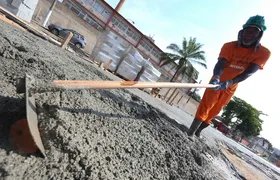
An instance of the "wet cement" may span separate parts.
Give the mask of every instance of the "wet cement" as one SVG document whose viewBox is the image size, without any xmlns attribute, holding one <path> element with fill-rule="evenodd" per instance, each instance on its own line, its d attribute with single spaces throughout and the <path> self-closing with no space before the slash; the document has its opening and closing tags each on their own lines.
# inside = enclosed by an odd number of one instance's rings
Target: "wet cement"
<svg viewBox="0 0 280 180">
<path fill-rule="evenodd" d="M 232 170 L 224 160 L 218 148 L 214 145 L 210 145 L 199 139 L 194 143 L 187 139 L 185 128 L 180 128 L 177 123 L 160 110 L 155 108 L 127 90 L 54 90 L 48 87 L 48 83 L 55 79 L 88 80 L 110 80 L 107 76 L 90 63 L 56 46 L 33 35 L 0 21 L 0 138 L 0 179 L 109 179 L 168 179 L 172 180 L 185 179 L 241 179 L 235 174 L 231 174 Z M 33 76 L 36 82 L 32 89 L 36 102 L 40 133 L 46 150 L 47 158 L 43 158 L 33 155 L 23 155 L 11 146 L 8 139 L 10 126 L 15 121 L 25 117 L 25 111 L 24 94 L 16 94 L 15 80 L 25 76 L 26 73 Z"/>
</svg>

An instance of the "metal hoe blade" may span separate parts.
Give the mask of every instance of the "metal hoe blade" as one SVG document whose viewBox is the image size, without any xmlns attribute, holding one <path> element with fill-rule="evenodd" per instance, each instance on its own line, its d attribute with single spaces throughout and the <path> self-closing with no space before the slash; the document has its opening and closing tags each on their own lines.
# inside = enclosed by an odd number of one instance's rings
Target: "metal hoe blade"
<svg viewBox="0 0 280 180">
<path fill-rule="evenodd" d="M 36 145 L 40 151 L 43 156 L 46 157 L 45 149 L 42 142 L 39 131 L 38 126 L 37 112 L 36 111 L 35 99 L 29 91 L 28 88 L 29 83 L 29 79 L 27 75 L 24 79 L 21 79 L 17 81 L 17 86 L 16 84 L 17 90 L 17 92 L 22 93 L 23 93 L 23 85 L 25 85 L 25 89 L 26 107 L 26 113 L 29 130 Z"/>
</svg>

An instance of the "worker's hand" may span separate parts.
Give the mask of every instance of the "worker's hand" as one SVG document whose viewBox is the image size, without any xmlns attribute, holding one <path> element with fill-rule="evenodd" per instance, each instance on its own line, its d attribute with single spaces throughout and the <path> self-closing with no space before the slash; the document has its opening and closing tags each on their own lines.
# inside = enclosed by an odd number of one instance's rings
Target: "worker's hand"
<svg viewBox="0 0 280 180">
<path fill-rule="evenodd" d="M 219 83 L 219 86 L 215 87 L 214 90 L 226 90 L 227 88 L 233 84 L 233 80 L 227 80 L 225 81 L 221 81 L 223 82 Z"/>
<path fill-rule="evenodd" d="M 210 84 L 217 85 L 220 83 L 220 76 L 216 75 L 214 76 L 213 77 L 210 82 Z M 220 87 L 218 86 L 214 88 L 211 89 L 216 90 L 218 90 L 216 88 Z"/>
<path fill-rule="evenodd" d="M 210 84 L 211 84 L 215 85 L 220 83 L 220 76 L 217 75 L 213 76 L 213 77 L 210 82 Z"/>
</svg>

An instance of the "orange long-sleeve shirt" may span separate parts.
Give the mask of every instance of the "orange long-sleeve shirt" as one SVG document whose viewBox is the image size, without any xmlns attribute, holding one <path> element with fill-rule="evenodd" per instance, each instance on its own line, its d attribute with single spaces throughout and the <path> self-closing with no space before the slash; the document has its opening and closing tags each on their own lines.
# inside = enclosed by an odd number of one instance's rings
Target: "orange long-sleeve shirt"
<svg viewBox="0 0 280 180">
<path fill-rule="evenodd" d="M 254 48 L 243 48 L 240 46 L 236 47 L 237 41 L 233 41 L 231 42 L 225 43 L 222 48 L 219 55 L 219 58 L 225 58 L 227 61 L 227 63 L 222 74 L 220 79 L 221 81 L 230 80 L 232 79 L 243 72 L 247 68 L 250 63 L 254 63 L 259 65 L 262 70 L 264 66 L 269 58 L 271 54 L 271 53 L 266 47 L 262 46 L 260 46 L 258 50 L 254 53 Z M 228 88 L 234 92 L 237 88 L 237 84 L 235 84 Z"/>
</svg>

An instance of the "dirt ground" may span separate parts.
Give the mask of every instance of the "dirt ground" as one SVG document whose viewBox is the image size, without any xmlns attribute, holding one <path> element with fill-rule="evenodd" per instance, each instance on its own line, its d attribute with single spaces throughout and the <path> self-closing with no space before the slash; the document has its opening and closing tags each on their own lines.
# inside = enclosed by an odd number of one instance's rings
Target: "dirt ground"
<svg viewBox="0 0 280 180">
<path fill-rule="evenodd" d="M 242 174 L 247 180 L 260 180 L 271 179 L 265 175 L 256 169 L 256 168 L 249 164 L 244 161 L 234 154 L 229 151 L 225 149 L 222 149 L 222 151 L 227 158 L 232 162 L 233 162 L 235 166 Z"/>
<path fill-rule="evenodd" d="M 232 167 L 232 163 L 224 160 L 222 153 L 214 143 L 210 144 L 198 139 L 194 142 L 187 139 L 185 127 L 182 127 L 160 110 L 147 103 L 143 99 L 127 90 L 54 90 L 46 87 L 54 79 L 101 80 L 110 80 L 102 71 L 92 64 L 60 48 L 29 33 L 0 20 L 0 137 L 0 179 L 12 180 L 17 179 L 121 179 L 176 179 L 243 179 Z M 47 156 L 45 159 L 32 155 L 23 155 L 11 146 L 9 140 L 9 131 L 12 124 L 25 116 L 25 106 L 24 95 L 16 93 L 15 80 L 24 76 L 26 73 L 33 76 L 38 82 L 32 91 L 36 100 L 39 128 Z"/>
</svg>

